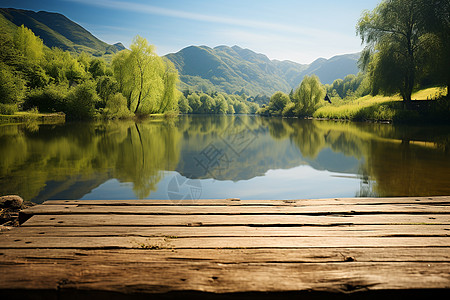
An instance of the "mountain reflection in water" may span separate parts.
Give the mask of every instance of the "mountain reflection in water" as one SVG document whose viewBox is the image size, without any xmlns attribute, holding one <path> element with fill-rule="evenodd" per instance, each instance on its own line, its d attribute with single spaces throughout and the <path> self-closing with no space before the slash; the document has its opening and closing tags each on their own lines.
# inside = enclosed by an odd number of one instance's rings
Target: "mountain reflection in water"
<svg viewBox="0 0 450 300">
<path fill-rule="evenodd" d="M 48 199 L 128 199 L 137 198 L 187 200 L 202 198 L 285 199 L 366 196 L 426 196 L 450 194 L 450 129 L 443 126 L 396 126 L 388 124 L 378 124 L 271 118 L 252 116 L 181 116 L 174 120 L 120 121 L 31 126 L 26 124 L 0 126 L 0 194 L 17 194 L 28 200 L 40 203 Z"/>
</svg>

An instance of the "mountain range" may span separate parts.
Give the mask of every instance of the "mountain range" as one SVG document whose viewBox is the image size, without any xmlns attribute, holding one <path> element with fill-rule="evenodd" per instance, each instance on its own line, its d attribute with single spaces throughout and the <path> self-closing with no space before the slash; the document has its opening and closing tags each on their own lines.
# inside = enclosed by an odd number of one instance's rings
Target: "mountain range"
<svg viewBox="0 0 450 300">
<path fill-rule="evenodd" d="M 331 84 L 335 79 L 342 78 L 349 74 L 358 74 L 357 61 L 360 53 L 340 55 L 328 59 L 320 58 L 309 64 L 301 64 L 289 61 L 270 60 L 266 55 L 236 46 L 231 47 L 223 46 L 212 48 L 205 46 L 189 46 L 176 53 L 166 54 L 166 58 L 173 62 L 179 73 L 181 81 L 179 88 L 185 90 L 210 92 L 214 91 L 230 93 L 244 93 L 251 96 L 262 95 L 271 95 L 277 91 L 282 91 L 287 93 L 298 86 L 305 75 L 317 75 L 323 84 Z M 49 47 L 56 47 L 73 52 L 80 53 L 84 51 L 93 55 L 111 58 L 111 55 L 126 48 L 120 43 L 110 45 L 100 40 L 78 24 L 59 13 L 41 11 L 37 12 L 26 10 L 7 8 L 0 8 L 0 29 L 6 33 L 13 33 L 18 26 L 24 25 L 29 28 L 42 39 L 45 45 Z"/>
<path fill-rule="evenodd" d="M 78 24 L 72 21 L 63 15 L 58 13 L 42 11 L 37 12 L 26 10 L 7 8 L 0 8 L 0 24 L 2 29 L 8 32 L 12 32 L 17 26 L 23 25 L 30 29 L 43 40 L 44 44 L 49 47 L 56 47 L 73 52 L 81 53 L 83 51 L 97 56 L 101 56 L 105 54 L 112 54 L 126 48 L 120 43 L 110 45 L 98 39 L 88 31 Z"/>
<path fill-rule="evenodd" d="M 357 62 L 359 58 L 359 53 L 335 56 L 329 59 L 320 58 L 309 64 L 301 64 L 289 61 L 270 60 L 266 55 L 236 46 L 231 47 L 223 46 L 212 48 L 205 46 L 189 46 L 176 53 L 166 55 L 166 57 L 174 63 L 179 72 L 182 83 L 180 89 L 200 90 L 205 91 L 212 90 L 221 91 L 229 93 L 244 92 L 248 95 L 266 94 L 270 95 L 277 91 L 287 92 L 297 87 L 305 75 L 317 75 L 323 84 L 331 84 L 335 79 L 342 78 L 349 74 L 358 74 Z"/>
</svg>

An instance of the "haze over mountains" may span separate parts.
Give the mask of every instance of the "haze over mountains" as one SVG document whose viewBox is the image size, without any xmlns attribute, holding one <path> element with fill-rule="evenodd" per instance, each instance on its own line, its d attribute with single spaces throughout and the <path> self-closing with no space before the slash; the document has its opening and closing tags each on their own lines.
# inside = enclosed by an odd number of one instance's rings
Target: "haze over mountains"
<svg viewBox="0 0 450 300">
<path fill-rule="evenodd" d="M 357 62 L 359 53 L 336 56 L 330 59 L 320 58 L 310 64 L 301 64 L 289 61 L 270 60 L 266 55 L 236 46 L 231 47 L 223 46 L 212 48 L 205 46 L 189 46 L 175 53 L 164 56 L 174 63 L 179 72 L 181 81 L 180 90 L 203 91 L 214 91 L 230 93 L 244 93 L 251 96 L 262 95 L 271 95 L 277 91 L 288 92 L 297 87 L 305 75 L 317 74 L 323 84 L 331 84 L 335 79 L 342 78 L 349 74 L 358 74 Z M 49 47 L 56 47 L 73 52 L 80 53 L 84 51 L 96 56 L 110 55 L 126 48 L 120 43 L 110 45 L 98 39 L 81 26 L 61 14 L 42 11 L 38 12 L 16 9 L 0 8 L 0 28 L 5 32 L 12 32 L 19 26 L 23 24 L 30 29 L 43 40 L 45 45 Z"/>
</svg>

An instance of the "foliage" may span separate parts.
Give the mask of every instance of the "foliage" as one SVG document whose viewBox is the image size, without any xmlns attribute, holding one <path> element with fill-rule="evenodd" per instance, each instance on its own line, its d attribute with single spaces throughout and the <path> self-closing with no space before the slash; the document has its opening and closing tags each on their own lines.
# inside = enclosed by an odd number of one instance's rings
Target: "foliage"
<svg viewBox="0 0 450 300">
<path fill-rule="evenodd" d="M 43 48 L 43 42 L 40 38 L 36 37 L 34 33 L 23 25 L 21 25 L 17 30 L 14 36 L 14 45 L 16 49 L 18 49 L 21 54 L 28 60 L 38 60 L 42 59 L 44 55 Z"/>
<path fill-rule="evenodd" d="M 320 59 L 309 65 L 300 64 L 289 61 L 281 61 L 271 60 L 263 54 L 256 53 L 248 49 L 243 49 L 237 46 L 230 47 L 220 46 L 213 48 L 202 46 L 191 46 L 169 55 L 165 56 L 174 63 L 179 72 L 181 81 L 179 85 L 179 90 L 189 90 L 197 92 L 210 93 L 215 91 L 228 94 L 240 94 L 244 93 L 250 97 L 267 97 L 263 102 L 254 101 L 260 105 L 269 103 L 267 95 L 271 95 L 277 91 L 287 92 L 299 84 L 304 76 L 314 73 L 320 77 L 323 82 L 330 83 L 335 79 L 352 73 L 356 74 L 358 70 L 356 64 L 357 54 L 341 55 L 328 60 Z"/>
<path fill-rule="evenodd" d="M 428 108 L 421 110 L 413 110 L 405 107 L 401 101 L 402 97 L 398 95 L 392 96 L 384 96 L 380 95 L 374 96 L 368 95 L 352 100 L 337 102 L 332 104 L 328 104 L 318 109 L 312 116 L 319 118 L 351 120 L 365 121 L 370 120 L 375 121 L 416 122 L 448 122 L 450 115 L 450 107 L 444 104 L 446 101 L 442 99 L 441 88 L 427 88 L 429 89 L 420 90 L 412 94 L 412 99 L 425 100 L 437 99 L 437 101 L 425 101 Z"/>
<path fill-rule="evenodd" d="M 18 110 L 17 104 L 8 104 L 0 103 L 0 115 L 14 115 Z"/>
<path fill-rule="evenodd" d="M 189 103 L 187 99 L 184 95 L 180 93 L 178 101 L 178 104 L 179 112 L 185 114 L 192 112 L 192 108 L 189 105 Z"/>
<path fill-rule="evenodd" d="M 45 60 L 43 68 L 50 78 L 50 82 L 53 82 L 57 84 L 67 82 L 71 85 L 76 83 L 80 83 L 87 78 L 87 74 L 80 62 L 68 52 L 62 50 L 58 48 L 53 48 L 53 49 L 45 51 Z"/>
<path fill-rule="evenodd" d="M 42 88 L 32 90 L 26 95 L 23 107 L 26 110 L 37 107 L 40 112 L 57 112 L 66 111 L 66 99 L 68 92 L 68 86 L 52 84 Z"/>
<path fill-rule="evenodd" d="M 70 118 L 79 120 L 84 119 L 92 119 L 95 115 L 95 106 L 100 100 L 96 92 L 96 87 L 95 82 L 91 81 L 87 81 L 72 89 L 69 93 L 67 97 L 67 103 L 66 112 L 69 117 Z"/>
<path fill-rule="evenodd" d="M 447 91 L 450 91 L 450 72 L 447 71 L 450 69 L 450 49 L 448 46 L 450 43 L 450 0 L 417 0 L 418 13 L 419 19 L 419 27 L 429 34 L 428 43 L 424 59 L 426 66 L 425 70 L 433 83 L 447 85 Z"/>
<path fill-rule="evenodd" d="M 119 86 L 117 82 L 113 77 L 107 76 L 101 76 L 96 79 L 96 89 L 97 93 L 101 100 L 99 103 L 101 103 L 101 107 L 105 107 L 110 96 L 115 95 L 119 90 Z"/>
<path fill-rule="evenodd" d="M 125 97 L 120 93 L 116 93 L 116 94 L 108 96 L 108 100 L 106 104 L 106 106 L 102 113 L 103 117 L 107 119 L 112 119 L 116 118 L 120 119 L 129 118 L 133 116 L 133 114 L 128 110 L 127 105 L 127 101 Z"/>
<path fill-rule="evenodd" d="M 0 62 L 0 103 L 7 104 L 14 104 L 18 102 L 22 99 L 24 93 L 25 87 L 24 80 L 19 76 L 15 73 L 13 68 Z"/>
<path fill-rule="evenodd" d="M 330 98 L 338 100 L 335 98 L 342 99 L 348 99 L 360 97 L 367 95 L 371 92 L 370 87 L 370 80 L 366 73 L 361 72 L 356 75 L 351 74 L 347 75 L 344 79 L 337 79 L 330 85 L 325 85 L 326 91 Z"/>
<path fill-rule="evenodd" d="M 270 99 L 269 106 L 269 111 L 271 115 L 281 115 L 284 109 L 291 101 L 288 95 L 282 92 L 278 91 L 279 92 L 274 93 Z"/>
<path fill-rule="evenodd" d="M 383 0 L 372 12 L 366 11 L 358 21 L 357 32 L 366 46 L 360 58 L 360 64 L 369 74 L 372 84 L 373 93 L 380 91 L 388 95 L 400 92 L 404 101 L 410 101 L 412 92 L 421 76 L 425 75 L 424 71 L 430 63 L 437 64 L 427 57 L 439 57 L 437 49 L 443 49 L 436 40 L 436 36 L 431 34 L 423 19 L 428 17 L 424 17 L 424 7 L 419 4 L 424 1 L 394 0 Z M 446 29 L 448 32 L 448 9 Z M 437 5 L 440 1 L 432 1 Z M 439 10 L 444 7 L 439 6 Z M 430 53 L 431 48 L 434 53 Z M 448 72 L 448 63 L 446 70 Z"/>
<path fill-rule="evenodd" d="M 131 47 L 131 51 L 125 50 L 120 52 L 113 57 L 113 66 L 114 74 L 119 84 L 119 89 L 127 98 L 127 107 L 135 113 L 161 113 L 175 108 L 177 99 L 176 84 L 178 80 L 177 72 L 173 65 L 156 55 L 154 46 L 148 44 L 147 40 L 139 36 L 136 36 Z"/>
<path fill-rule="evenodd" d="M 60 14 L 41 11 L 37 12 L 26 10 L 7 8 L 0 8 L 0 18 L 4 18 L 9 28 L 16 28 L 22 25 L 26 26 L 42 39 L 45 45 L 50 48 L 57 47 L 75 53 L 87 52 L 90 56 L 95 55 L 100 56 L 100 55 L 118 52 L 118 48 L 101 41 L 95 37 L 84 28 Z"/>
<path fill-rule="evenodd" d="M 295 114 L 301 116 L 312 116 L 315 111 L 323 104 L 325 95 L 325 90 L 323 86 L 322 86 L 318 77 L 314 75 L 310 76 L 305 76 L 299 87 L 298 87 L 294 93 L 295 110 Z"/>
</svg>

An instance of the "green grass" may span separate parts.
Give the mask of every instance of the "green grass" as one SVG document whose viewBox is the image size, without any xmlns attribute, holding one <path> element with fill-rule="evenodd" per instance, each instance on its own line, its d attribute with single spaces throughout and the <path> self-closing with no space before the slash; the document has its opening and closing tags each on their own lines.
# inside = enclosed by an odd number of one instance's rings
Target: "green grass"
<svg viewBox="0 0 450 300">
<path fill-rule="evenodd" d="M 0 115 L 0 123 L 23 123 L 32 121 L 36 121 L 46 123 L 52 124 L 65 123 L 65 114 L 56 113 L 46 114 L 42 113 L 30 112 L 17 112 L 13 115 Z"/>
<path fill-rule="evenodd" d="M 399 95 L 389 96 L 384 96 L 380 95 L 374 96 L 369 95 L 353 100 L 349 100 L 335 101 L 334 103 L 323 106 L 316 111 L 313 116 L 316 118 L 339 119 L 348 120 L 355 120 L 390 121 L 401 121 L 416 120 L 422 117 L 418 111 L 406 109 L 402 100 Z M 438 87 L 432 87 L 415 92 L 412 96 L 412 100 L 420 100 L 435 99 L 446 93 L 445 89 Z"/>
</svg>

